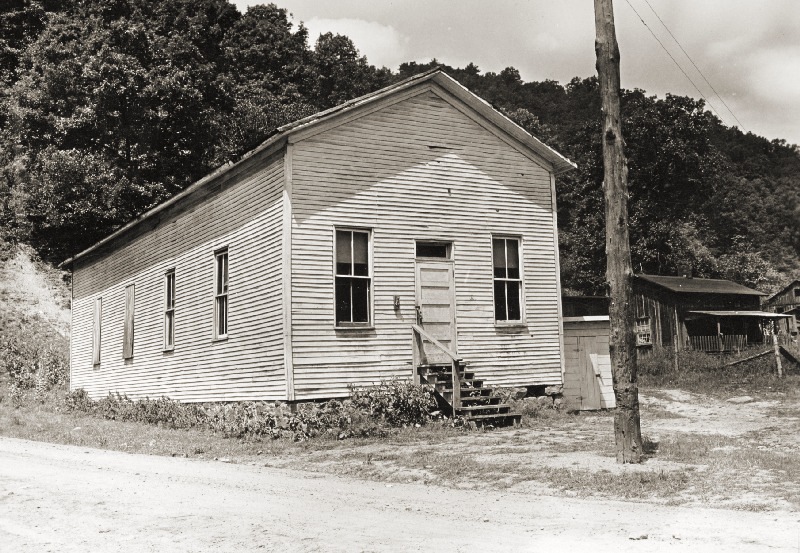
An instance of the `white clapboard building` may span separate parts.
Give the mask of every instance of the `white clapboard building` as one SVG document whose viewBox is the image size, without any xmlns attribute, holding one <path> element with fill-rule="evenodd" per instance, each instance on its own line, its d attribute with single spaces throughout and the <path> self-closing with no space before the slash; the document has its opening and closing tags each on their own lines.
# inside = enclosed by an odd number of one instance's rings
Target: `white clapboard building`
<svg viewBox="0 0 800 553">
<path fill-rule="evenodd" d="M 420 75 L 281 128 L 270 139 L 236 163 L 226 165 L 64 263 L 73 273 L 70 387 L 84 389 L 94 398 L 118 391 L 133 398 L 166 396 L 180 401 L 305 400 L 346 396 L 350 388 L 394 377 L 414 379 L 417 365 L 457 357 L 486 383 L 502 386 L 561 385 L 563 369 L 555 192 L 555 176 L 574 165 L 438 69 Z"/>
</svg>

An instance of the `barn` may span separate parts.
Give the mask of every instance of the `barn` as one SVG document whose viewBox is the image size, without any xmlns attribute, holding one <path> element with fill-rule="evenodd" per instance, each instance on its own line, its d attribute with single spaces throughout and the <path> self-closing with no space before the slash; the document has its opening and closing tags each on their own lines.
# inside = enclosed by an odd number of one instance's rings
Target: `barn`
<svg viewBox="0 0 800 553">
<path fill-rule="evenodd" d="M 278 129 L 271 138 L 234 164 L 224 166 L 62 264 L 72 270 L 71 388 L 83 388 L 94 398 L 116 391 L 134 398 L 165 396 L 185 402 L 259 400 L 303 401 L 346 396 L 350 388 L 390 378 L 429 379 L 438 366 L 452 367 L 462 385 L 541 386 L 562 384 L 563 362 L 554 178 L 575 166 L 441 71 L 434 70 Z"/>
<path fill-rule="evenodd" d="M 734 351 L 765 342 L 765 337 L 773 332 L 776 324 L 789 316 L 761 311 L 761 300 L 763 293 L 728 280 L 697 278 L 689 276 L 666 276 L 639 274 L 634 277 L 635 329 L 639 353 L 646 353 L 653 347 L 662 346 L 711 352 Z"/>
<path fill-rule="evenodd" d="M 764 308 L 772 312 L 785 314 L 793 316 L 786 319 L 786 331 L 793 336 L 797 336 L 800 325 L 800 280 L 795 280 L 770 297 L 764 302 Z"/>
</svg>

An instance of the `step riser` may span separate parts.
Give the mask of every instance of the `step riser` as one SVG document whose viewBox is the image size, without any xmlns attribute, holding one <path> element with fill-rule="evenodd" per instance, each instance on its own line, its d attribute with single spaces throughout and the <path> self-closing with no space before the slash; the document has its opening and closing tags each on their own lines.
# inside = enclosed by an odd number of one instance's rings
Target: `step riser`
<svg viewBox="0 0 800 553">
<path fill-rule="evenodd" d="M 475 373 L 466 371 L 464 364 L 459 364 L 459 377 L 461 406 L 453 411 L 452 376 L 452 367 L 447 365 L 420 366 L 428 371 L 423 380 L 433 386 L 436 391 L 440 407 L 445 413 L 464 417 L 468 421 L 482 427 L 494 427 L 516 425 L 521 421 L 521 415 L 511 412 L 511 407 L 501 402 L 501 398 L 491 395 L 493 388 L 484 386 L 484 381 L 475 378 Z"/>
</svg>

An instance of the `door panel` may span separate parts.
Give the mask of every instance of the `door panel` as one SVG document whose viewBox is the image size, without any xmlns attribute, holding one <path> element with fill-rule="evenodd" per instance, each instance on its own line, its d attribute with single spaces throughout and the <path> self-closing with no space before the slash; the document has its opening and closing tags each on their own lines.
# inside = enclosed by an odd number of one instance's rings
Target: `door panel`
<svg viewBox="0 0 800 553">
<path fill-rule="evenodd" d="M 455 321 L 453 263 L 448 260 L 417 260 L 416 265 L 416 299 L 422 319 L 421 326 L 432 336 L 455 353 L 457 351 Z M 424 346 L 427 363 L 440 363 L 449 364 L 450 359 L 437 348 L 426 342 Z"/>
</svg>

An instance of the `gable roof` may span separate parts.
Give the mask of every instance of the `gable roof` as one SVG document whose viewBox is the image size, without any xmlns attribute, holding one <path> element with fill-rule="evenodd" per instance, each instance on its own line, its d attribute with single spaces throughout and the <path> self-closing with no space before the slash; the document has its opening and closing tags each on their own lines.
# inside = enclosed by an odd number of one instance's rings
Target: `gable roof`
<svg viewBox="0 0 800 553">
<path fill-rule="evenodd" d="M 672 292 L 685 293 L 726 294 L 760 296 L 764 296 L 766 294 L 728 280 L 718 279 L 690 278 L 679 276 L 664 276 L 639 274 L 634 277 L 640 280 L 666 289 Z"/>
<path fill-rule="evenodd" d="M 106 245 L 169 207 L 180 203 L 183 199 L 227 174 L 258 154 L 283 148 L 292 137 L 313 128 L 333 121 L 374 105 L 386 98 L 428 83 L 436 84 L 479 115 L 492 126 L 511 138 L 512 145 L 518 144 L 528 150 L 538 159 L 549 165 L 548 169 L 557 174 L 576 168 L 574 163 L 533 136 L 485 101 L 437 67 L 394 84 L 278 128 L 266 141 L 245 154 L 234 163 L 229 163 L 220 167 L 169 199 L 140 215 L 108 236 L 86 249 L 59 264 L 59 268 L 65 267 Z"/>
<path fill-rule="evenodd" d="M 765 302 L 769 303 L 773 300 L 782 295 L 791 289 L 796 287 L 800 287 L 800 280 L 794 280 L 782 289 L 768 298 Z"/>
</svg>

